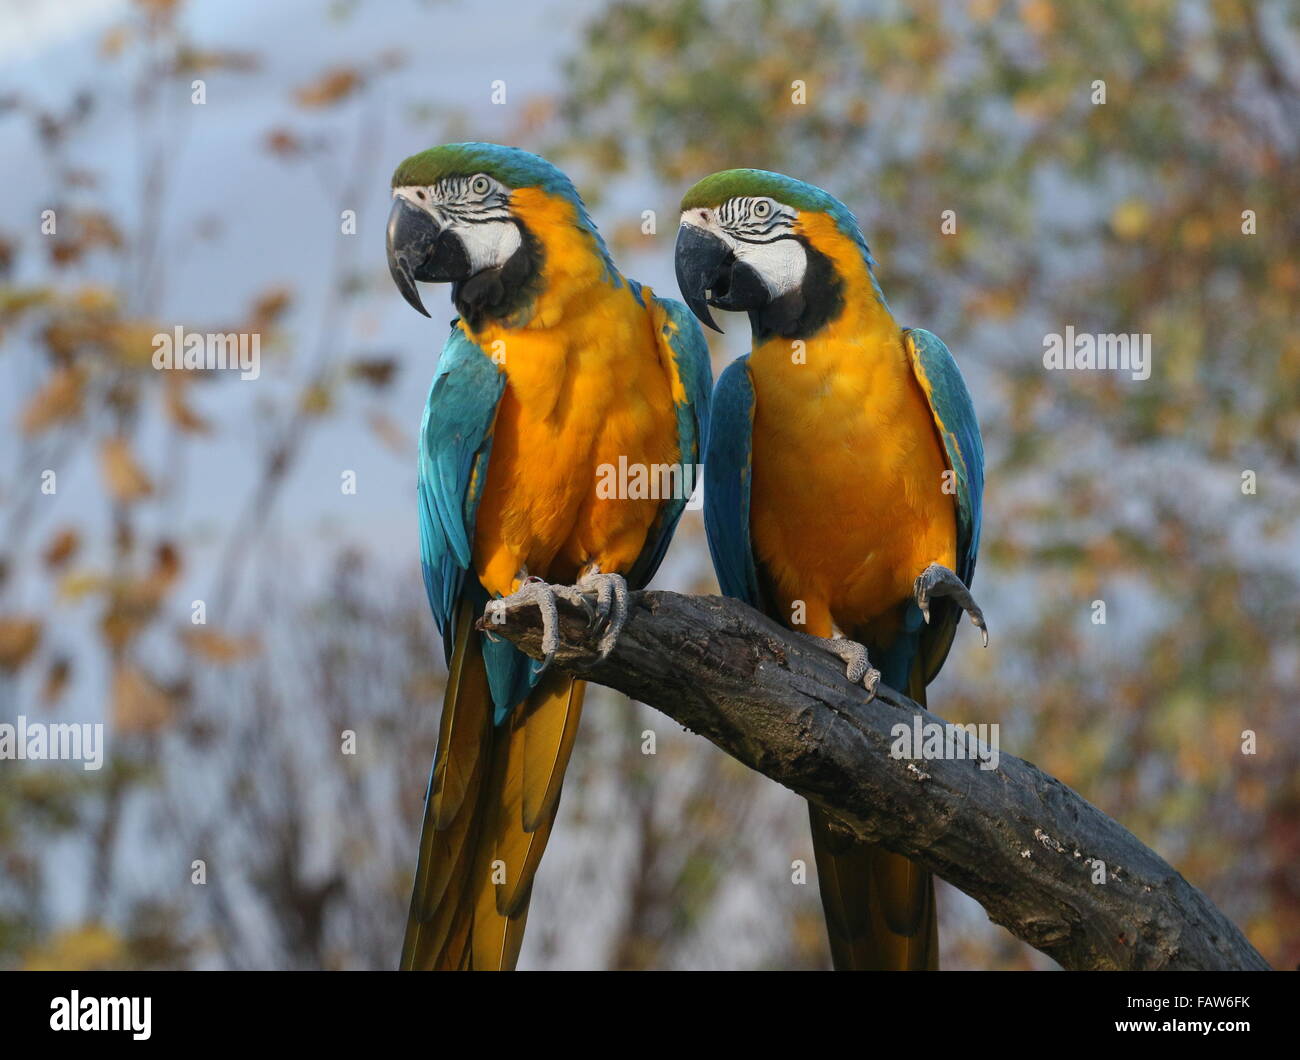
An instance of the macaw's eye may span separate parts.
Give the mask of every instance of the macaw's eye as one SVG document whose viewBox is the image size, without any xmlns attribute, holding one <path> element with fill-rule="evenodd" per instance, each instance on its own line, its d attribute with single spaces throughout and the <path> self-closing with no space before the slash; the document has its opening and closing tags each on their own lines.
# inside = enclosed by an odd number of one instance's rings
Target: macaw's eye
<svg viewBox="0 0 1300 1060">
<path fill-rule="evenodd" d="M 422 189 L 416 191 L 416 195 L 419 200 L 423 201 L 427 200 L 427 196 L 426 192 Z"/>
<path fill-rule="evenodd" d="M 478 175 L 473 178 L 470 185 L 472 193 L 482 196 L 487 194 L 491 186 L 488 178 L 483 175 Z"/>
<path fill-rule="evenodd" d="M 771 214 L 772 210 L 771 202 L 765 199 L 761 199 L 756 201 L 753 207 L 753 212 L 754 216 L 761 219 L 766 218 Z"/>
</svg>

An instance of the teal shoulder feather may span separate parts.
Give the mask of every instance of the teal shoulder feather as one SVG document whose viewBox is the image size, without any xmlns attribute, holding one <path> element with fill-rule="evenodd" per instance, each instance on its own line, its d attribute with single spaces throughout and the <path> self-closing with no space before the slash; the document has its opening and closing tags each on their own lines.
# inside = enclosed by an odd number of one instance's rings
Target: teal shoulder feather
<svg viewBox="0 0 1300 1060">
<path fill-rule="evenodd" d="M 957 364 L 943 341 L 924 329 L 908 329 L 904 334 L 915 376 L 927 395 L 948 464 L 954 475 L 957 532 L 955 572 L 969 588 L 973 580 L 981 534 L 984 473 L 984 451 L 973 402 Z M 900 638 L 897 648 L 912 640 L 920 646 L 921 679 L 927 684 L 942 669 L 963 612 L 949 601 L 941 598 L 932 604 L 930 625 L 923 625 L 919 608 L 912 602 L 903 626 L 910 636 Z M 893 675 L 886 667 L 887 659 L 877 664 L 888 681 L 904 680 L 912 665 L 909 659 L 901 675 Z"/>
<path fill-rule="evenodd" d="M 448 654 L 455 639 L 454 623 L 461 599 L 473 600 L 472 614 L 480 614 L 489 596 L 472 572 L 472 547 L 476 514 L 486 481 L 496 412 L 505 384 L 505 376 L 487 354 L 455 324 L 439 359 L 427 400 L 420 431 L 417 489 L 422 570 L 430 606 Z M 529 658 L 508 643 L 484 641 L 484 653 L 498 724 L 527 693 L 535 680 Z"/>
<path fill-rule="evenodd" d="M 980 539 L 984 474 L 984 451 L 974 405 L 961 373 L 950 351 L 938 337 L 922 329 L 909 329 L 905 332 L 914 372 L 928 397 L 950 469 L 954 472 L 957 510 L 957 573 L 969 588 L 973 577 Z"/>
</svg>

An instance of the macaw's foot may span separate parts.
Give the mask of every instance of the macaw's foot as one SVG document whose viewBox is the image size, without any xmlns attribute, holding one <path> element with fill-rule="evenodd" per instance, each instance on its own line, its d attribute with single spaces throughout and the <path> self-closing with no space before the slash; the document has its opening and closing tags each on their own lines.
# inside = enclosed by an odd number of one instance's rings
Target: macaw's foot
<svg viewBox="0 0 1300 1060">
<path fill-rule="evenodd" d="M 840 636 L 825 638 L 795 630 L 794 633 L 800 638 L 823 650 L 828 651 L 846 664 L 846 677 L 853 685 L 862 684 L 868 693 L 868 701 L 874 698 L 877 692 L 881 676 L 880 672 L 870 665 L 866 648 L 860 643 Z"/>
<path fill-rule="evenodd" d="M 984 647 L 988 646 L 989 636 L 983 613 L 966 586 L 954 572 L 938 564 L 931 564 L 914 582 L 914 597 L 926 622 L 930 622 L 930 601 L 932 597 L 947 596 L 969 614 L 971 622 L 981 630 Z"/>
<path fill-rule="evenodd" d="M 594 610 L 577 587 L 549 584 L 539 577 L 526 576 L 516 591 L 508 596 L 489 601 L 484 610 L 485 626 L 504 622 L 507 606 L 531 603 L 538 607 L 542 622 L 541 648 L 543 656 L 539 674 L 548 668 L 558 650 L 560 641 L 557 599 L 561 598 L 581 606 L 595 619 Z M 487 635 L 497 640 L 488 628 Z"/>
<path fill-rule="evenodd" d="M 594 632 L 600 629 L 599 653 L 602 660 L 610 654 L 627 620 L 629 588 L 625 579 L 617 573 L 604 574 L 593 564 L 590 570 L 579 578 L 576 589 L 584 593 L 595 593 L 596 605 L 589 629 Z"/>
</svg>

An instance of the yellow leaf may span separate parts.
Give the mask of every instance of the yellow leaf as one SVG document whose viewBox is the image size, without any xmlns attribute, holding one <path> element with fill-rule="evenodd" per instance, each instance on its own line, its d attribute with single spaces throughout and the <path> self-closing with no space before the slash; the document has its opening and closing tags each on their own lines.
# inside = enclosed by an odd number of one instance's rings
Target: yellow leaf
<svg viewBox="0 0 1300 1060">
<path fill-rule="evenodd" d="M 235 637 L 215 630 L 193 629 L 182 633 L 182 638 L 190 649 L 209 661 L 223 664 L 235 662 L 256 652 L 261 648 L 258 638 L 254 636 Z"/>
<path fill-rule="evenodd" d="M 28 971 L 72 971 L 103 970 L 119 967 L 124 959 L 126 949 L 122 939 L 105 925 L 90 923 L 53 934 L 24 955 L 23 966 Z"/>
<path fill-rule="evenodd" d="M 184 387 L 179 383 L 174 383 L 166 388 L 164 400 L 165 409 L 171 422 L 181 430 L 188 433 L 209 433 L 212 425 L 197 413 L 185 402 Z"/>
<path fill-rule="evenodd" d="M 56 370 L 44 386 L 33 395 L 22 412 L 20 426 L 23 432 L 28 435 L 40 433 L 58 421 L 79 417 L 82 409 L 83 374 L 75 367 L 64 367 Z"/>
<path fill-rule="evenodd" d="M 300 404 L 302 411 L 308 415 L 316 416 L 323 415 L 329 412 L 334 404 L 331 392 L 328 387 L 320 384 L 313 384 L 305 389 L 300 397 Z"/>
<path fill-rule="evenodd" d="M 58 589 L 60 597 L 69 602 L 74 602 L 90 594 L 101 591 L 105 588 L 106 582 L 104 576 L 94 571 L 84 570 L 68 572 L 59 582 Z"/>
<path fill-rule="evenodd" d="M 305 107 L 323 107 L 339 102 L 354 92 L 361 85 L 361 79 L 356 71 L 348 68 L 338 68 L 326 72 L 314 81 L 298 90 L 295 95 L 299 104 Z"/>
<path fill-rule="evenodd" d="M 151 369 L 155 350 L 154 338 L 162 330 L 156 321 L 134 319 L 115 322 L 103 330 L 107 350 L 125 365 L 140 369 Z"/>
<path fill-rule="evenodd" d="M 106 58 L 114 58 L 122 52 L 130 37 L 129 27 L 122 25 L 111 28 L 100 40 L 100 54 Z"/>
<path fill-rule="evenodd" d="M 152 485 L 147 475 L 136 461 L 125 438 L 115 437 L 105 441 L 101 450 L 101 466 L 109 492 L 117 501 L 130 502 L 152 494 Z"/>
<path fill-rule="evenodd" d="M 72 304 L 77 310 L 88 313 L 101 313 L 114 310 L 117 305 L 117 294 L 111 289 L 101 285 L 88 284 L 77 289 L 72 298 Z"/>
<path fill-rule="evenodd" d="M 1137 199 L 1129 199 L 1119 204 L 1112 213 L 1111 222 L 1112 229 L 1119 238 L 1125 240 L 1134 240 L 1141 236 L 1148 226 L 1150 219 L 1149 211 L 1146 203 Z"/>
</svg>

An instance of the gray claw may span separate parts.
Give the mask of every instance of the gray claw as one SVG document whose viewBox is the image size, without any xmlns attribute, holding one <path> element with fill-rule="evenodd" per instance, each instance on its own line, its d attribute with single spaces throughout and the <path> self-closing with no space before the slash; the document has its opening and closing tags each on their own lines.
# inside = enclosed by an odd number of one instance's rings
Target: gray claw
<svg viewBox="0 0 1300 1060">
<path fill-rule="evenodd" d="M 543 655 L 538 674 L 545 673 L 560 645 L 558 609 L 556 601 L 557 590 L 539 578 L 529 576 L 525 578 L 517 591 L 509 596 L 490 601 L 485 608 L 485 617 L 491 622 L 499 615 L 504 615 L 507 603 L 532 603 L 538 607 L 542 623 L 541 647 Z M 494 640 L 500 639 L 485 630 L 486 634 Z"/>
<path fill-rule="evenodd" d="M 858 642 L 839 636 L 824 638 L 799 631 L 793 631 L 798 636 L 831 653 L 845 663 L 847 680 L 854 685 L 861 684 L 867 692 L 867 701 L 875 699 L 881 678 L 880 672 L 870 665 L 866 648 Z"/>
<path fill-rule="evenodd" d="M 982 611 L 966 586 L 954 572 L 938 564 L 932 564 L 916 578 L 914 585 L 914 597 L 926 623 L 930 623 L 930 601 L 932 596 L 947 596 L 968 613 L 972 623 L 981 630 L 984 647 L 988 645 L 988 630 Z"/>
<path fill-rule="evenodd" d="M 596 596 L 597 623 L 593 628 L 605 627 L 598 645 L 599 657 L 602 661 L 611 653 L 627 619 L 628 589 L 626 581 L 621 575 L 615 573 L 605 574 L 594 568 L 578 580 L 577 589 L 582 592 L 593 592 Z"/>
</svg>

